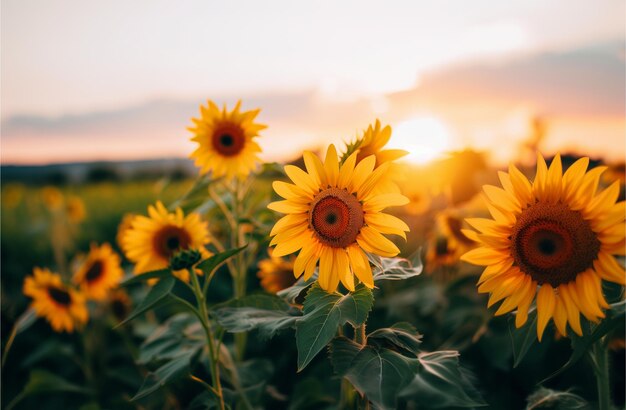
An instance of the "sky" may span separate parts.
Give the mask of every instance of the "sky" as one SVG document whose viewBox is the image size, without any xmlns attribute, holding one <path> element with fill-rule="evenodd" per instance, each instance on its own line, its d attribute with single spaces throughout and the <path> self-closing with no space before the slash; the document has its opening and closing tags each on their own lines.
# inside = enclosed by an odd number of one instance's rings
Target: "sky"
<svg viewBox="0 0 626 410">
<path fill-rule="evenodd" d="M 231 105 L 241 98 L 245 109 L 261 108 L 260 120 L 269 126 L 259 139 L 265 160 L 285 160 L 298 155 L 301 150 L 351 139 L 377 118 L 395 129 L 390 145 L 411 150 L 411 159 L 421 163 L 440 156 L 444 151 L 469 147 L 488 150 L 497 162 L 511 160 L 530 131 L 533 118 L 544 120 L 549 134 L 542 149 L 548 154 L 564 149 L 623 161 L 626 144 L 624 57 L 626 2 L 614 0 L 595 1 L 475 0 L 471 4 L 461 1 L 397 1 L 384 3 L 372 1 L 230 1 L 122 1 L 92 2 L 61 0 L 1 0 L 1 162 L 31 164 L 100 160 L 122 160 L 188 156 L 193 148 L 187 127 L 206 99 Z"/>
</svg>

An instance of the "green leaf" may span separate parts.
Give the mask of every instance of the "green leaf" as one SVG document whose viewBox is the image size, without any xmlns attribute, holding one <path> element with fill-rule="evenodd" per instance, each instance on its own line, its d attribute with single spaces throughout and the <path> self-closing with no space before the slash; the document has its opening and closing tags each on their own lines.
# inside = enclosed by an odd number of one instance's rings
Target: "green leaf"
<svg viewBox="0 0 626 410">
<path fill-rule="evenodd" d="M 170 268 L 166 269 L 162 269 L 131 276 L 120 283 L 121 286 L 126 286 L 156 278 L 160 279 L 170 277 L 172 276 Z"/>
<path fill-rule="evenodd" d="M 119 327 L 140 315 L 150 309 L 162 304 L 166 301 L 166 297 L 173 289 L 175 282 L 175 278 L 171 276 L 161 280 L 151 288 L 147 295 L 137 308 L 123 321 L 115 327 Z"/>
<path fill-rule="evenodd" d="M 419 367 L 415 376 L 408 386 L 401 391 L 399 395 L 417 403 L 418 407 L 435 408 L 466 407 L 474 407 L 486 405 L 478 392 L 468 379 L 468 374 L 460 368 L 457 351 L 438 351 L 429 353 L 421 353 L 418 357 Z"/>
<path fill-rule="evenodd" d="M 374 281 L 389 280 L 395 281 L 408 279 L 420 275 L 423 269 L 423 265 L 420 258 L 421 248 L 413 255 L 411 259 L 397 258 L 390 258 L 380 257 L 373 255 L 369 255 L 370 261 L 374 264 L 373 275 Z"/>
<path fill-rule="evenodd" d="M 168 383 L 177 379 L 189 372 L 189 366 L 191 358 L 195 355 L 196 351 L 187 351 L 177 356 L 154 371 L 149 373 L 146 377 L 141 387 L 134 397 L 130 400 L 136 401 L 153 393 Z"/>
<path fill-rule="evenodd" d="M 190 351 L 194 352 L 200 350 L 204 345 L 204 335 L 202 327 L 196 318 L 186 313 L 181 313 L 171 317 L 164 323 L 157 328 L 143 343 L 140 348 L 139 356 L 137 361 L 142 364 L 146 364 L 155 361 L 170 360 L 183 354 Z"/>
<path fill-rule="evenodd" d="M 221 264 L 231 257 L 235 255 L 240 252 L 247 247 L 247 244 L 242 247 L 228 250 L 224 252 L 218 253 L 212 256 L 207 259 L 200 262 L 196 267 L 197 268 L 202 270 L 205 275 L 209 275 Z"/>
<path fill-rule="evenodd" d="M 344 337 L 333 339 L 330 350 L 331 360 L 336 372 L 350 381 L 354 387 L 378 408 L 385 409 L 397 409 L 397 398 L 400 391 L 410 383 L 418 369 L 418 359 L 408 357 L 389 349 L 366 346 L 362 346 Z"/>
<path fill-rule="evenodd" d="M 592 410 L 590 404 L 583 398 L 575 394 L 565 391 L 557 391 L 541 387 L 527 398 L 527 405 L 526 410 L 545 409 L 562 410 L 579 409 Z"/>
<path fill-rule="evenodd" d="M 301 315 L 297 309 L 293 308 L 282 299 L 274 295 L 257 294 L 259 295 L 250 295 L 243 298 L 228 302 L 225 307 L 214 310 L 213 314 L 221 325 L 230 332 L 235 333 L 243 332 L 258 329 L 260 338 L 271 338 L 280 330 L 294 326 L 296 321 Z"/>
<path fill-rule="evenodd" d="M 343 295 L 339 293 L 328 293 L 315 284 L 310 289 L 304 302 L 304 315 L 296 321 L 296 338 L 298 353 L 298 371 L 304 369 L 310 362 L 332 339 L 336 334 L 338 326 L 349 323 L 356 327 L 366 321 L 374 300 L 371 290 L 359 283 L 354 292 Z"/>
<path fill-rule="evenodd" d="M 38 369 L 31 371 L 28 382 L 20 394 L 14 398 L 12 402 L 7 407 L 7 409 L 11 409 L 22 400 L 29 396 L 45 393 L 54 393 L 56 392 L 86 394 L 86 395 L 93 394 L 92 390 L 80 386 L 72 383 L 48 371 Z"/>
<path fill-rule="evenodd" d="M 294 303 L 301 304 L 304 297 L 303 294 L 307 289 L 314 284 L 316 280 L 312 278 L 305 282 L 301 277 L 295 284 L 287 288 L 282 290 L 277 293 L 278 296 L 284 299 L 289 303 L 296 304 Z"/>
<path fill-rule="evenodd" d="M 536 309 L 533 308 L 529 311 L 527 321 L 524 326 L 518 329 L 515 326 L 515 319 L 513 316 L 509 317 L 509 331 L 511 338 L 513 349 L 514 362 L 513 366 L 514 368 L 518 367 L 522 360 L 537 340 L 537 318 Z"/>
<path fill-rule="evenodd" d="M 572 350 L 572 354 L 566 363 L 559 369 L 540 382 L 543 383 L 553 378 L 570 368 L 580 360 L 591 348 L 593 344 L 619 325 L 624 323 L 626 310 L 626 299 L 610 305 L 610 309 L 606 310 L 606 317 L 596 326 L 592 328 L 590 323 L 584 317 L 581 321 L 583 335 L 579 336 L 570 331 L 569 335 L 571 342 Z"/>
<path fill-rule="evenodd" d="M 396 323 L 392 327 L 379 329 L 373 332 L 368 335 L 368 342 L 382 346 L 383 342 L 391 343 L 392 345 L 405 350 L 417 356 L 418 355 L 422 337 L 410 323 Z"/>
</svg>

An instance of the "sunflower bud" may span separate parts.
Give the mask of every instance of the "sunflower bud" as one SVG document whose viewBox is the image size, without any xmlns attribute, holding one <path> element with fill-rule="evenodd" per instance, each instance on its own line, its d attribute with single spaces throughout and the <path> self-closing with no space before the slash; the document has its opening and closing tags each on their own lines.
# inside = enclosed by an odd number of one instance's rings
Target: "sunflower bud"
<svg viewBox="0 0 626 410">
<path fill-rule="evenodd" d="M 170 262 L 170 267 L 174 270 L 188 269 L 201 260 L 201 254 L 198 250 L 192 249 L 186 250 L 181 250 L 177 252 L 171 257 Z"/>
</svg>

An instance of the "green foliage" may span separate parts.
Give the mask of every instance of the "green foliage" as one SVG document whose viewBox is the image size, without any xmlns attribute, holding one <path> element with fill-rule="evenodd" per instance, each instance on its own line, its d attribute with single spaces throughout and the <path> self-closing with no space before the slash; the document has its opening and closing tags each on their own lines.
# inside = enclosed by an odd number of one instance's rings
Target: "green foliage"
<svg viewBox="0 0 626 410">
<path fill-rule="evenodd" d="M 161 280 L 151 288 L 147 295 L 139 305 L 133 311 L 128 317 L 116 326 L 122 326 L 148 310 L 167 303 L 167 297 L 175 286 L 175 280 L 173 276 L 161 279 Z"/>
<path fill-rule="evenodd" d="M 335 335 L 339 326 L 349 323 L 356 327 L 366 321 L 369 313 L 372 308 L 374 299 L 371 290 L 359 283 L 354 292 L 344 295 L 337 293 L 328 293 L 315 284 L 309 290 L 304 303 L 304 315 L 296 323 L 296 342 L 298 350 L 298 371 L 304 369 L 307 365 L 332 339 Z"/>
<path fill-rule="evenodd" d="M 418 371 L 409 385 L 404 388 L 400 395 L 417 403 L 420 408 L 477 407 L 486 405 L 470 380 L 468 374 L 460 367 L 458 358 L 459 354 L 457 351 L 437 351 L 428 353 L 420 353 L 418 357 Z"/>
<path fill-rule="evenodd" d="M 277 296 L 271 295 L 257 294 L 259 295 L 249 295 L 243 298 L 235 300 L 218 309 L 213 312 L 219 323 L 227 330 L 234 333 L 245 332 L 255 329 L 259 330 L 261 338 L 266 339 L 272 337 L 280 330 L 293 327 L 301 314 L 297 309 L 293 308 L 281 298 Z"/>
<path fill-rule="evenodd" d="M 405 280 L 420 275 L 423 270 L 423 264 L 421 260 L 421 249 L 420 249 L 414 253 L 412 257 L 408 259 L 400 258 L 389 258 L 368 254 L 369 261 L 374 265 L 373 273 L 374 281 L 378 281 L 389 280 L 394 281 Z"/>
<path fill-rule="evenodd" d="M 30 396 L 44 394 L 49 395 L 55 393 L 74 393 L 86 395 L 94 394 L 92 390 L 83 387 L 72 383 L 50 372 L 43 370 L 33 370 L 30 374 L 28 382 L 22 391 L 7 407 L 8 410 L 12 408 L 24 399 Z"/>
<path fill-rule="evenodd" d="M 330 347 L 331 360 L 336 372 L 349 380 L 356 389 L 363 394 L 373 403 L 376 408 L 385 409 L 397 409 L 397 398 L 400 391 L 410 383 L 418 368 L 417 359 L 408 357 L 389 349 L 370 346 L 362 346 L 344 337 L 334 339 Z"/>
<path fill-rule="evenodd" d="M 207 277 L 212 274 L 214 270 L 218 268 L 220 265 L 233 256 L 245 249 L 247 245 L 241 246 L 243 247 L 228 250 L 218 253 L 199 263 L 195 268 L 202 270 Z"/>
<path fill-rule="evenodd" d="M 582 410 L 591 410 L 592 408 L 586 400 L 577 395 L 567 391 L 557 391 L 542 387 L 540 387 L 527 398 L 527 405 L 526 410 L 548 409 L 557 410 L 573 410 L 577 409 Z"/>
<path fill-rule="evenodd" d="M 511 338 L 513 348 L 514 360 L 513 367 L 517 368 L 530 349 L 537 340 L 537 313 L 535 308 L 529 309 L 527 321 L 521 328 L 517 329 L 515 326 L 515 317 L 509 317 L 509 331 Z"/>
<path fill-rule="evenodd" d="M 145 397 L 155 392 L 170 382 L 180 377 L 185 374 L 189 373 L 190 359 L 197 353 L 194 351 L 185 351 L 176 356 L 175 356 L 155 370 L 147 375 L 140 389 L 131 400 L 135 401 Z"/>
<path fill-rule="evenodd" d="M 343 337 L 334 338 L 330 348 L 330 358 L 336 372 L 349 380 L 354 387 L 379 409 L 397 409 L 399 398 L 416 403 L 421 408 L 475 407 L 484 405 L 481 397 L 459 365 L 457 351 L 438 351 L 430 353 L 421 352 L 419 348 L 421 336 L 410 325 L 401 323 L 388 328 L 378 329 L 367 336 L 367 345 L 361 345 Z"/>
</svg>

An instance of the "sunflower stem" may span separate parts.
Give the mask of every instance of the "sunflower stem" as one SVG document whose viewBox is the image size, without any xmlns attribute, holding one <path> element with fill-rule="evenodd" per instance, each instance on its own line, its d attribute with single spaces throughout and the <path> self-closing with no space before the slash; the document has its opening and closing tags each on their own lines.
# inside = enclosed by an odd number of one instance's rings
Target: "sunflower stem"
<svg viewBox="0 0 626 410">
<path fill-rule="evenodd" d="M 240 181 L 236 178 L 233 188 L 231 192 L 233 201 L 232 215 L 234 219 L 234 229 L 231 235 L 231 242 L 232 248 L 238 248 L 242 246 L 244 241 L 243 234 L 241 227 L 240 220 L 242 213 L 242 193 Z M 243 253 L 241 252 L 235 256 L 235 265 L 236 269 L 233 275 L 233 280 L 234 296 L 238 299 L 244 297 L 246 293 L 246 268 L 244 265 Z M 245 354 L 247 339 L 247 333 L 235 333 L 236 361 L 242 361 Z"/>
<path fill-rule="evenodd" d="M 210 323 L 206 303 L 205 296 L 201 288 L 196 274 L 193 269 L 188 269 L 193 284 L 193 288 L 200 314 L 200 318 L 201 324 L 205 332 L 209 354 L 209 362 L 211 370 L 212 386 L 215 392 L 218 397 L 220 410 L 224 410 L 225 406 L 219 372 L 219 352 L 215 347 L 211 324 Z"/>
<path fill-rule="evenodd" d="M 601 338 L 594 344 L 593 351 L 593 359 L 595 363 L 595 372 L 598 395 L 598 406 L 599 410 L 609 410 L 611 407 L 610 388 L 609 379 L 609 366 L 607 346 Z"/>
</svg>

